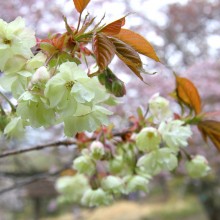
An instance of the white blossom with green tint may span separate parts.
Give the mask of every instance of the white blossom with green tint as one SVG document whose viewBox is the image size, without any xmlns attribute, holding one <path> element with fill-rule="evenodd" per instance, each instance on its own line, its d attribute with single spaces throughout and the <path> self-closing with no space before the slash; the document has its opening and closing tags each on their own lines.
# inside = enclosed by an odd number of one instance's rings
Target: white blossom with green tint
<svg viewBox="0 0 220 220">
<path fill-rule="evenodd" d="M 72 136 L 76 134 L 77 132 L 81 132 L 85 131 L 92 132 L 102 125 L 108 125 L 109 121 L 107 117 L 113 113 L 103 107 L 96 105 L 91 108 L 88 106 L 80 104 L 78 104 L 77 107 L 75 114 L 71 116 L 63 117 L 64 123 L 64 131 L 67 136 Z"/>
<path fill-rule="evenodd" d="M 116 194 L 120 194 L 124 191 L 124 187 L 123 180 L 119 177 L 111 175 L 108 176 L 102 179 L 101 185 L 104 190 L 108 192 Z"/>
<path fill-rule="evenodd" d="M 14 117 L 16 118 L 12 118 L 10 122 L 7 125 L 4 130 L 4 134 L 9 137 L 15 138 L 19 138 L 22 137 L 22 136 L 24 132 L 24 124 L 20 117 Z"/>
<path fill-rule="evenodd" d="M 188 138 L 190 138 L 192 134 L 192 133 L 191 129 L 189 125 L 184 125 L 184 122 L 180 120 L 175 120 L 167 122 L 162 122 L 159 126 L 159 131 L 162 136 L 163 141 L 167 144 L 166 145 L 175 151 L 178 151 L 178 148 L 181 147 L 186 147 L 188 144 Z"/>
<path fill-rule="evenodd" d="M 79 203 L 82 197 L 86 190 L 90 189 L 90 186 L 88 180 L 85 176 L 80 174 L 77 174 L 73 176 L 67 176 L 59 177 L 57 181 L 55 186 L 58 192 L 62 194 L 59 198 L 59 201 L 62 202 L 75 202 Z"/>
<path fill-rule="evenodd" d="M 91 190 L 93 189 L 88 189 L 84 194 L 81 200 L 81 203 L 86 206 L 90 207 L 94 207 L 103 205 L 107 205 L 111 203 L 113 199 L 111 195 L 104 191 L 103 189 L 99 188 L 98 189 Z"/>
<path fill-rule="evenodd" d="M 126 193 L 127 194 L 138 191 L 138 190 L 142 191 L 147 192 L 148 190 L 149 179 L 145 177 L 139 175 L 135 175 L 133 176 L 128 176 L 124 178 L 126 189 L 125 191 Z"/>
<path fill-rule="evenodd" d="M 49 107 L 46 103 L 48 102 L 45 98 L 38 95 L 33 94 L 29 92 L 25 92 L 18 100 L 17 113 L 22 119 L 26 121 L 33 127 L 49 126 L 55 123 L 55 114 L 54 109 L 49 108 Z"/>
<path fill-rule="evenodd" d="M 137 167 L 142 169 L 142 171 L 144 171 L 151 175 L 155 175 L 159 173 L 164 170 L 167 171 L 171 171 L 177 167 L 178 163 L 178 161 L 176 155 L 168 148 L 163 148 L 156 150 L 152 151 L 149 153 L 140 157 L 137 163 Z"/>
<path fill-rule="evenodd" d="M 94 162 L 90 157 L 89 155 L 84 155 L 77 157 L 73 162 L 73 168 L 78 171 L 78 172 L 82 174 L 86 174 L 90 175 L 90 176 L 94 174 L 96 169 L 96 166 Z"/>
<path fill-rule="evenodd" d="M 3 75 L 0 79 L 0 84 L 2 88 L 6 91 L 10 91 L 14 97 L 18 99 L 26 90 L 28 86 L 30 79 L 32 75 L 32 73 L 24 70 L 22 70 L 16 73 L 17 74 L 12 73 L 5 75 Z"/>
<path fill-rule="evenodd" d="M 31 30 L 25 27 L 25 22 L 23 18 L 19 17 L 18 17 L 13 21 L 9 23 L 8 23 L 0 19 L 0 58 L 1 56 L 0 63 L 0 70 L 4 72 L 6 64 L 7 65 L 13 65 L 13 59 L 10 59 L 16 56 L 20 56 L 25 58 L 28 59 L 33 55 L 31 51 L 31 47 L 35 46 L 36 42 L 34 31 Z"/>
<path fill-rule="evenodd" d="M 161 141 L 161 139 L 159 134 L 156 128 L 152 127 L 144 127 L 136 136 L 136 142 L 137 146 L 140 151 L 147 152 L 158 149 L 159 145 Z"/>
<path fill-rule="evenodd" d="M 189 176 L 193 178 L 200 178 L 206 176 L 210 170 L 210 167 L 208 166 L 208 162 L 206 158 L 204 156 L 200 155 L 196 155 L 192 160 L 186 162 L 186 169 Z"/>
<path fill-rule="evenodd" d="M 155 123 L 160 123 L 162 121 L 168 120 L 172 118 L 172 112 L 170 108 L 169 100 L 166 99 L 160 96 L 159 93 L 157 93 L 151 97 L 148 103 L 149 103 L 149 111 L 153 118 Z"/>
</svg>

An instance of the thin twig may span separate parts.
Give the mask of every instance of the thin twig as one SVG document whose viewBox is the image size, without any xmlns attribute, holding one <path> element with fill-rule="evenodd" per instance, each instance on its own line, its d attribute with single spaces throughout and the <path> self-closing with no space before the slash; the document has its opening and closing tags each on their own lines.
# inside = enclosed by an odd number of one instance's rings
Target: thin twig
<svg viewBox="0 0 220 220">
<path fill-rule="evenodd" d="M 6 97 L 8 96 L 6 96 L 1 92 L 0 91 L 0 95 L 7 101 L 11 108 L 12 112 L 15 112 L 16 110 L 15 106 L 13 105 L 11 101 Z"/>
<path fill-rule="evenodd" d="M 5 188 L 1 190 L 0 191 L 0 195 L 1 195 L 12 190 L 23 187 L 24 186 L 32 183 L 37 181 L 41 179 L 44 179 L 48 177 L 55 176 L 59 175 L 60 173 L 66 169 L 67 169 L 67 166 L 65 166 L 65 167 L 56 171 L 51 173 L 52 172 L 41 173 L 43 174 L 37 174 L 25 180 L 18 183 L 16 183 L 9 187 Z"/>
</svg>

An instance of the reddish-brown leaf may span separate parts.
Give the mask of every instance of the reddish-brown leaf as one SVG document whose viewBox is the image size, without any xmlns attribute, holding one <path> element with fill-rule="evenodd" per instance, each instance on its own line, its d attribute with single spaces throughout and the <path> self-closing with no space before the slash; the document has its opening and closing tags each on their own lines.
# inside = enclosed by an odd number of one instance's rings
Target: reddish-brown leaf
<svg viewBox="0 0 220 220">
<path fill-rule="evenodd" d="M 201 101 L 200 96 L 197 89 L 193 83 L 188 79 L 183 77 L 180 77 L 176 76 L 176 86 L 177 98 L 182 102 L 194 110 L 196 115 L 200 113 L 201 113 Z"/>
<path fill-rule="evenodd" d="M 95 55 L 97 63 L 99 67 L 99 70 L 102 71 L 107 67 L 112 60 L 115 54 L 115 49 L 114 45 L 104 34 L 100 33 L 96 34 L 95 33 L 93 40 L 93 51 Z"/>
<path fill-rule="evenodd" d="M 117 20 L 112 22 L 101 29 L 100 32 L 104 33 L 108 35 L 115 35 L 119 34 L 120 30 L 121 32 L 121 28 L 125 23 L 125 16 Z"/>
<path fill-rule="evenodd" d="M 202 134 L 204 140 L 207 142 L 207 138 L 209 137 L 210 139 L 219 151 L 220 151 L 220 122 L 218 121 L 210 120 L 206 120 L 198 123 L 198 128 Z"/>
<path fill-rule="evenodd" d="M 110 37 L 112 38 L 109 38 L 114 45 L 116 49 L 116 54 L 119 58 L 120 59 L 136 74 L 142 81 L 143 79 L 141 75 L 140 76 L 140 71 L 142 68 L 142 62 L 139 55 L 131 46 L 116 38 Z"/>
<path fill-rule="evenodd" d="M 86 7 L 90 1 L 91 0 L 73 0 L 76 10 L 80 13 L 82 13 L 82 12 Z"/>
<path fill-rule="evenodd" d="M 127 44 L 128 44 L 134 48 L 137 52 L 142 54 L 158 62 L 160 62 L 160 61 L 152 45 L 142 36 L 130 30 L 125 29 L 121 29 L 121 31 L 116 35 L 114 36 L 116 37 Z"/>
</svg>

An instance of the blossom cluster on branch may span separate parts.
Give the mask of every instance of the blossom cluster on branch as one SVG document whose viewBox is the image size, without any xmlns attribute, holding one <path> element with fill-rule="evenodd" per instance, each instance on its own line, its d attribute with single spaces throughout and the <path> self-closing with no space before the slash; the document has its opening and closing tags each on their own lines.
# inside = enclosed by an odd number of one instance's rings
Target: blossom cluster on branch
<svg viewBox="0 0 220 220">
<path fill-rule="evenodd" d="M 150 43 L 139 34 L 122 28 L 125 22 L 125 16 L 106 25 L 102 25 L 102 20 L 95 25 L 93 23 L 96 18 L 90 18 L 88 13 L 81 22 L 82 14 L 89 1 L 74 0 L 75 7 L 80 14 L 77 28 L 70 26 L 64 17 L 67 32 L 54 34 L 46 39 L 36 39 L 34 32 L 26 27 L 24 20 L 20 17 L 10 23 L 0 20 L 0 71 L 4 73 L 0 77 L 0 84 L 4 92 L 10 92 L 16 104 L 1 91 L 1 95 L 4 101 L 0 102 L 1 122 L 1 132 L 8 137 L 20 137 L 26 126 L 30 126 L 34 128 L 43 127 L 47 128 L 58 124 L 63 124 L 65 136 L 74 137 L 78 140 L 78 147 L 80 154 L 73 162 L 73 168 L 76 173 L 72 176 L 59 177 L 56 185 L 57 189 L 61 194 L 60 201 L 76 202 L 88 206 L 95 206 L 108 204 L 122 194 L 128 194 L 139 190 L 147 191 L 149 182 L 152 177 L 164 171 L 173 172 L 177 167 L 182 157 L 186 160 L 185 167 L 190 177 L 203 177 L 211 170 L 206 160 L 202 155 L 190 156 L 185 150 L 188 145 L 188 139 L 192 137 L 191 125 L 195 124 L 200 129 L 205 140 L 209 137 L 218 148 L 219 144 L 219 123 L 211 120 L 205 120 L 205 113 L 202 113 L 200 97 L 196 88 L 190 80 L 176 76 L 176 88 L 174 96 L 183 111 L 181 115 L 173 112 L 169 101 L 157 93 L 149 99 L 147 112 L 144 114 L 139 108 L 138 119 L 134 119 L 133 124 L 128 130 L 129 136 L 124 135 L 120 141 L 114 139 L 108 116 L 113 113 L 107 109 L 108 105 L 117 104 L 117 98 L 126 94 L 125 84 L 110 70 L 109 65 L 115 55 L 130 68 L 135 75 L 144 82 L 141 72 L 145 72 L 139 54 L 143 54 L 159 63 L 159 59 Z M 85 132 L 94 132 L 95 141 L 89 144 Z M 93 73 L 88 62 L 89 57 L 97 67 Z M 81 65 L 83 60 L 89 70 L 84 70 Z M 92 52 L 86 47 L 88 43 L 92 44 Z M 31 51 L 35 46 L 35 54 Z"/>
</svg>

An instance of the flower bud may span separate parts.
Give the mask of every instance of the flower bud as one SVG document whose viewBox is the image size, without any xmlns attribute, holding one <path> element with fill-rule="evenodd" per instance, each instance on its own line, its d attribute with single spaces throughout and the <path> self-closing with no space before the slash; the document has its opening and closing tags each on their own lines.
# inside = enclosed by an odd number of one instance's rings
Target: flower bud
<svg viewBox="0 0 220 220">
<path fill-rule="evenodd" d="M 112 176 L 110 175 L 103 179 L 102 180 L 101 184 L 103 189 L 106 191 L 117 194 L 117 193 L 121 193 L 122 192 L 124 187 L 123 184 L 123 180 L 120 178 L 116 176 Z"/>
<path fill-rule="evenodd" d="M 91 143 L 90 147 L 91 155 L 94 159 L 98 160 L 102 158 L 102 157 L 105 153 L 105 149 L 103 144 L 99 141 L 95 141 Z"/>
<path fill-rule="evenodd" d="M 121 80 L 117 79 L 118 80 L 113 81 L 112 86 L 112 93 L 117 97 L 121 97 L 125 95 L 126 93 L 125 85 L 124 84 Z"/>
<path fill-rule="evenodd" d="M 84 194 L 81 200 L 81 202 L 83 205 L 91 207 L 103 205 L 108 205 L 112 200 L 112 196 L 111 196 L 102 189 L 100 188 L 93 190 L 92 189 L 88 189 Z"/>
<path fill-rule="evenodd" d="M 187 162 L 186 165 L 186 169 L 190 177 L 194 178 L 198 178 L 206 176 L 210 170 L 210 167 L 208 166 L 208 162 L 205 157 L 201 155 L 196 155 L 192 160 Z"/>
<path fill-rule="evenodd" d="M 90 157 L 86 155 L 81 155 L 83 156 L 80 156 L 74 160 L 73 164 L 73 168 L 76 170 L 80 173 L 91 175 L 93 175 L 95 172 L 96 168 L 95 164 Z"/>
<path fill-rule="evenodd" d="M 102 74 L 101 72 L 98 76 L 98 79 L 100 83 L 100 84 L 105 85 L 106 79 L 106 75 L 104 71 Z"/>
<path fill-rule="evenodd" d="M 34 73 L 32 77 L 31 82 L 34 84 L 42 82 L 45 82 L 50 79 L 50 74 L 45 66 L 41 66 L 41 67 L 37 69 L 35 73 Z"/>
<path fill-rule="evenodd" d="M 147 152 L 158 149 L 159 145 L 161 141 L 161 139 L 158 132 L 156 128 L 150 127 L 145 127 L 147 128 L 143 128 L 136 136 L 136 142 L 138 149 L 142 151 Z"/>
</svg>

